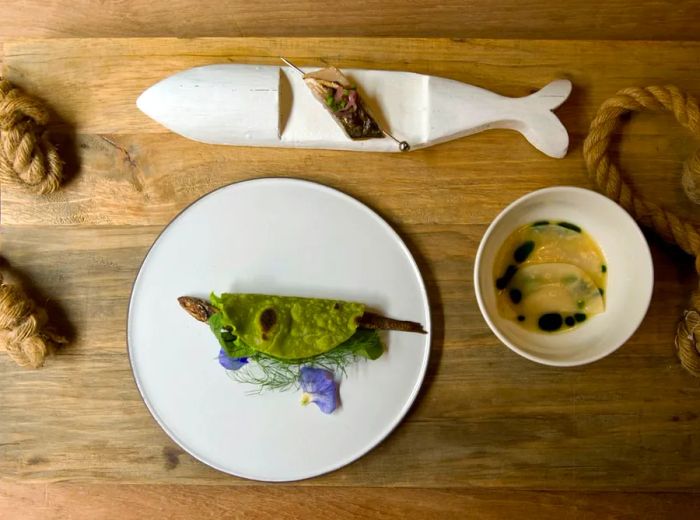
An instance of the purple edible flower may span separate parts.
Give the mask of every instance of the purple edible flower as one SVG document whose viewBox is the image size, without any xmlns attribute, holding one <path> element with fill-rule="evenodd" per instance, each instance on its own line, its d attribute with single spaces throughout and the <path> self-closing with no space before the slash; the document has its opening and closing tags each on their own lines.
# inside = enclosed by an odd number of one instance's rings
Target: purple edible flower
<svg viewBox="0 0 700 520">
<path fill-rule="evenodd" d="M 227 354 L 226 351 L 222 348 L 219 353 L 218 359 L 220 364 L 227 370 L 237 370 L 249 362 L 247 357 L 232 357 Z"/>
<path fill-rule="evenodd" d="M 338 403 L 338 386 L 334 379 L 334 373 L 324 369 L 306 366 L 301 368 L 299 378 L 300 385 L 304 393 L 302 397 L 302 404 L 305 405 L 311 402 L 315 403 L 323 413 L 328 414 L 332 413 L 337 407 Z"/>
</svg>

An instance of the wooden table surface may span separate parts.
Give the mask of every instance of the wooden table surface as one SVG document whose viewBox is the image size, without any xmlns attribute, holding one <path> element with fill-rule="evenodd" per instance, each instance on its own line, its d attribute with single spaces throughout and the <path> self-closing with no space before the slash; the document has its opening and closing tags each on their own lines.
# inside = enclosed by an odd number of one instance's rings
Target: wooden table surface
<svg viewBox="0 0 700 520">
<path fill-rule="evenodd" d="M 22 2 L 11 0 L 0 8 L 3 75 L 51 103 L 62 123 L 53 125 L 71 176 L 64 189 L 48 197 L 36 197 L 4 183 L 0 201 L 0 252 L 69 334 L 73 342 L 39 371 L 20 369 L 0 356 L 0 518 L 200 517 L 243 516 L 294 518 L 312 514 L 351 517 L 522 518 L 689 517 L 700 508 L 700 381 L 682 371 L 672 351 L 673 329 L 695 279 L 691 259 L 649 235 L 656 272 L 655 294 L 646 321 L 625 347 L 598 363 L 574 369 L 556 369 L 527 362 L 500 345 L 481 318 L 474 299 L 471 275 L 476 247 L 489 221 L 509 202 L 533 189 L 560 184 L 588 187 L 580 146 L 595 110 L 604 99 L 625 86 L 672 82 L 700 96 L 700 43 L 696 43 L 700 8 L 697 2 L 527 2 L 450 2 L 337 4 L 341 18 L 310 2 L 275 1 L 278 16 L 270 17 L 259 4 L 196 9 L 178 0 L 139 7 L 129 1 L 77 6 L 64 0 Z M 271 175 L 298 177 L 322 182 L 351 194 L 381 213 L 402 235 L 420 264 L 433 304 L 434 340 L 426 384 L 407 418 L 385 442 L 357 462 L 332 474 L 291 485 L 263 485 L 220 474 L 187 456 L 156 426 L 136 392 L 125 352 L 125 314 L 131 284 L 145 252 L 164 225 L 185 205 L 208 191 L 232 181 Z M 301 63 L 406 70 L 447 76 L 513 96 L 526 94 L 558 76 L 574 82 L 572 98 L 557 112 L 573 137 L 569 155 L 563 161 L 546 158 L 514 132 L 492 131 L 409 154 L 395 155 L 206 146 L 175 136 L 140 114 L 134 106 L 135 95 L 163 76 L 194 65 L 219 62 L 273 63 L 281 53 Z M 695 216 L 677 184 L 681 163 L 695 143 L 668 118 L 643 115 L 630 120 L 616 145 L 620 160 L 640 192 Z M 269 37 L 278 33 L 297 36 L 339 35 L 450 36 L 454 39 L 290 39 Z M 95 36 L 242 36 L 262 38 L 88 40 Z M 72 40 L 16 41 L 23 37 L 80 37 Z"/>
</svg>

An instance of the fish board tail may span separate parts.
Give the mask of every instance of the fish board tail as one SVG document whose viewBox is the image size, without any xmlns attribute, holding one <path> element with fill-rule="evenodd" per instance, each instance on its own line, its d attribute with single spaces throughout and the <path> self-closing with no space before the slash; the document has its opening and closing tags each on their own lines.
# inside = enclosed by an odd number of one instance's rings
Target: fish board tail
<svg viewBox="0 0 700 520">
<path fill-rule="evenodd" d="M 563 158 L 568 151 L 569 137 L 567 130 L 556 115 L 552 111 L 560 106 L 569 96 L 573 87 L 569 80 L 560 79 L 551 82 L 540 90 L 528 96 L 514 100 L 518 105 L 519 116 L 514 128 L 520 132 L 532 145 L 550 157 Z"/>
</svg>

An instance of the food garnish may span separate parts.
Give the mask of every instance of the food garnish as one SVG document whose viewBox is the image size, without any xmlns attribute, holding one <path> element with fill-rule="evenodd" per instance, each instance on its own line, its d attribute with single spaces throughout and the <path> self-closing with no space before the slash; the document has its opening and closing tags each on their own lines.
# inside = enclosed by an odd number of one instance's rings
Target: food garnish
<svg viewBox="0 0 700 520">
<path fill-rule="evenodd" d="M 380 126 L 369 110 L 359 93 L 357 87 L 337 67 L 328 67 L 309 73 L 305 73 L 300 69 L 284 58 L 280 58 L 288 65 L 303 75 L 304 81 L 314 96 L 326 109 L 350 139 L 357 140 L 387 137 L 397 142 L 400 151 L 410 151 L 410 145 L 404 141 L 400 141 Z"/>
<path fill-rule="evenodd" d="M 220 344 L 219 361 L 234 381 L 255 385 L 257 392 L 269 389 L 282 390 L 299 387 L 309 395 L 305 397 L 306 402 L 315 402 L 324 413 L 332 413 L 338 401 L 337 396 L 331 400 L 328 379 L 329 373 L 336 389 L 335 377 L 344 374 L 346 366 L 363 358 L 373 360 L 379 358 L 385 351 L 377 330 L 390 330 L 425 333 L 420 323 L 392 319 L 365 310 L 365 304 L 338 300 L 254 294 L 224 294 L 218 296 L 212 294 L 209 301 L 187 296 L 178 298 L 180 305 L 195 319 L 207 323 Z"/>
</svg>

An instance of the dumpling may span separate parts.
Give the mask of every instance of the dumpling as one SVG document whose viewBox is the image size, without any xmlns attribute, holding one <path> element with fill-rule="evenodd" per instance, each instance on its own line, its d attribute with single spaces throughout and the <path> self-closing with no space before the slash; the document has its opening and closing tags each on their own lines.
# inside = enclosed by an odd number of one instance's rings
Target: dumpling
<svg viewBox="0 0 700 520">
<path fill-rule="evenodd" d="M 555 221 L 542 221 L 522 227 L 514 232 L 506 239 L 497 256 L 494 268 L 494 275 L 499 311 L 503 317 L 518 321 L 524 327 L 531 330 L 551 332 L 568 329 L 605 310 L 605 288 L 607 269 L 605 258 L 594 240 L 574 224 Z"/>
<path fill-rule="evenodd" d="M 604 285 L 605 267 L 604 259 L 597 245 L 588 234 L 582 232 L 579 227 L 569 223 L 563 222 L 562 223 L 537 226 L 528 226 L 524 231 L 524 241 L 531 240 L 535 245 L 525 264 L 566 263 L 575 265 L 590 275 L 599 287 Z"/>
<path fill-rule="evenodd" d="M 574 224 L 563 222 L 556 222 L 542 221 L 522 227 L 509 236 L 500 251 L 496 266 L 504 266 L 509 264 L 520 265 L 551 263 L 569 263 L 577 266 L 587 273 L 599 287 L 604 287 L 606 269 L 605 260 L 599 248 L 593 239 L 579 227 Z"/>
<path fill-rule="evenodd" d="M 604 299 L 598 287 L 586 273 L 574 265 L 557 263 L 559 264 L 539 264 L 522 267 L 514 275 L 502 300 L 502 315 L 519 321 L 528 328 L 551 332 L 567 326 L 572 327 L 593 315 L 601 313 L 605 310 Z"/>
</svg>

